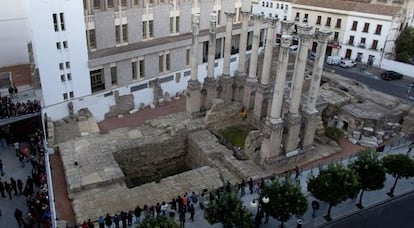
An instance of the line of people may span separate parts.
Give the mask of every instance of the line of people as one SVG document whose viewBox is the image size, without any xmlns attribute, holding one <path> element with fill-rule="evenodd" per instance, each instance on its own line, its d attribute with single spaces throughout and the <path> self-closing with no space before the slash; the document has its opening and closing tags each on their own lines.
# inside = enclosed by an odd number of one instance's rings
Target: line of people
<svg viewBox="0 0 414 228">
<path fill-rule="evenodd" d="M 8 118 L 37 112 L 40 112 L 41 108 L 40 102 L 38 100 L 34 99 L 33 101 L 29 100 L 25 102 L 14 102 L 11 97 L 6 96 L 0 98 L 0 119 Z"/>
</svg>

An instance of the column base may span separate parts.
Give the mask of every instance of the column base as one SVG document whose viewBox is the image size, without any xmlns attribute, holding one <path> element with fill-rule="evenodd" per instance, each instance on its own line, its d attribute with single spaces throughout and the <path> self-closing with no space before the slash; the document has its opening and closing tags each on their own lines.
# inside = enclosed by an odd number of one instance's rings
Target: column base
<svg viewBox="0 0 414 228">
<path fill-rule="evenodd" d="M 212 101 L 213 99 L 217 99 L 218 95 L 217 87 L 217 80 L 213 78 L 205 78 L 203 85 L 203 91 L 204 89 L 206 94 L 203 94 L 205 99 L 204 105 L 206 109 L 210 109 L 212 105 Z"/>
<path fill-rule="evenodd" d="M 247 76 L 247 74 L 243 72 L 236 72 L 234 77 L 233 90 L 233 100 L 235 100 L 237 102 L 242 102 L 243 98 L 243 93 L 245 82 L 245 80 Z"/>
<path fill-rule="evenodd" d="M 191 78 L 188 82 L 187 90 L 186 97 L 187 95 L 186 102 L 186 111 L 192 115 L 194 117 L 199 115 L 201 106 L 201 83 L 197 80 L 191 80 Z"/>
<path fill-rule="evenodd" d="M 304 124 L 305 122 L 304 130 L 302 136 L 302 147 L 306 147 L 311 146 L 313 145 L 316 129 L 319 123 L 320 118 L 319 117 L 319 112 L 316 110 L 308 111 L 310 110 L 304 110 L 303 112 Z"/>
<path fill-rule="evenodd" d="M 271 105 L 270 100 L 272 97 L 272 87 L 269 85 L 258 84 L 256 88 L 255 98 L 254 105 L 253 113 L 253 117 L 256 121 L 260 121 L 263 117 L 269 116 L 268 113 L 269 108 Z"/>
<path fill-rule="evenodd" d="M 279 157 L 282 151 L 281 144 L 283 133 L 283 127 L 284 121 L 280 118 L 276 119 L 272 118 L 267 118 L 264 127 L 264 134 L 265 134 L 261 148 L 260 152 L 257 159 L 258 163 L 263 166 L 269 161 L 273 160 L 278 157 Z"/>
<path fill-rule="evenodd" d="M 244 88 L 243 98 L 242 103 L 244 107 L 248 110 L 254 109 L 253 108 L 254 100 L 257 83 L 257 79 L 247 78 L 246 77 Z"/>
<path fill-rule="evenodd" d="M 220 98 L 225 102 L 232 102 L 233 93 L 233 89 L 232 85 L 233 83 L 233 79 L 228 75 L 223 75 L 219 78 L 218 82 L 220 90 L 219 88 L 219 90 Z"/>
<path fill-rule="evenodd" d="M 286 125 L 287 129 L 287 136 L 284 143 L 285 147 L 285 151 L 288 153 L 289 152 L 297 149 L 299 142 L 298 140 L 300 135 L 301 125 L 301 115 L 296 113 L 289 113 L 287 117 Z"/>
</svg>

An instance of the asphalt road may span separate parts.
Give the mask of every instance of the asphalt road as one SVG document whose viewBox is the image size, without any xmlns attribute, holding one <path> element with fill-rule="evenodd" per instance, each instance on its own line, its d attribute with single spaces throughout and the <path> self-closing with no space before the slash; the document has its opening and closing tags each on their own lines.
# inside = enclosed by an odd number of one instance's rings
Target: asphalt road
<svg viewBox="0 0 414 228">
<path fill-rule="evenodd" d="M 357 228 L 375 228 L 387 228 L 391 227 L 400 228 L 410 228 L 414 227 L 414 192 L 396 198 L 386 203 L 377 206 L 372 208 L 365 209 L 358 213 L 328 224 L 322 227 L 333 228 L 350 228 L 348 227 Z"/>
<path fill-rule="evenodd" d="M 326 69 L 335 70 L 335 73 L 351 79 L 354 79 L 366 85 L 370 88 L 402 99 L 409 102 L 414 103 L 414 100 L 410 100 L 407 95 L 408 87 L 410 83 L 414 82 L 414 79 L 404 78 L 401 80 L 386 81 L 381 79 L 378 75 L 373 75 L 368 72 L 361 72 L 358 67 L 350 68 L 344 68 L 337 66 L 332 66 L 325 64 L 324 68 Z"/>
</svg>

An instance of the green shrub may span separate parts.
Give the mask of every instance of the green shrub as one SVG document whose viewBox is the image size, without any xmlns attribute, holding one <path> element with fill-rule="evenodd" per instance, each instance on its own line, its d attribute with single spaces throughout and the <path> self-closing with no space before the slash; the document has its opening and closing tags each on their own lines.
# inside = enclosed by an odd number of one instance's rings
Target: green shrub
<svg viewBox="0 0 414 228">
<path fill-rule="evenodd" d="M 328 127 L 325 132 L 325 135 L 330 138 L 336 141 L 340 140 L 339 139 L 344 137 L 344 133 L 343 130 L 335 127 Z"/>
</svg>

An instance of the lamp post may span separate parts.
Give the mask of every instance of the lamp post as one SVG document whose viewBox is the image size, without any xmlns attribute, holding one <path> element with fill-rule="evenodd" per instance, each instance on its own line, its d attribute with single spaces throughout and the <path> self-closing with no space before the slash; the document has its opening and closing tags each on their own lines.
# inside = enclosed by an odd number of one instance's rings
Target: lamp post
<svg viewBox="0 0 414 228">
<path fill-rule="evenodd" d="M 270 198 L 267 196 L 263 196 L 260 201 L 260 197 L 256 199 L 253 199 L 251 203 L 250 202 L 251 207 L 256 208 L 257 208 L 257 210 L 255 218 L 255 224 L 257 227 L 260 223 L 261 224 L 263 209 L 262 203 L 264 204 L 268 204 L 270 202 Z"/>
</svg>

